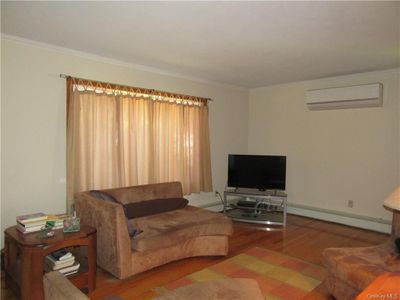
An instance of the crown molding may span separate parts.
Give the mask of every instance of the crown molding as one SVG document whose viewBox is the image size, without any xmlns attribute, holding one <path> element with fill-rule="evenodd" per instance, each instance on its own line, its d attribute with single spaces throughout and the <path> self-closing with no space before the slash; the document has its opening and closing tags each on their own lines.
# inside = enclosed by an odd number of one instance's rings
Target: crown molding
<svg viewBox="0 0 400 300">
<path fill-rule="evenodd" d="M 369 71 L 347 74 L 331 76 L 310 79 L 298 81 L 289 82 L 270 85 L 253 88 L 250 89 L 250 91 L 254 91 L 276 87 L 282 87 L 296 85 L 301 85 L 306 84 L 311 85 L 315 83 L 321 84 L 321 82 L 328 82 L 334 80 L 347 80 L 356 79 L 360 76 L 379 76 L 396 75 L 400 76 L 400 68 L 391 68 L 389 69 L 384 69 Z"/>
<path fill-rule="evenodd" d="M 190 76 L 180 73 L 143 65 L 110 58 L 95 54 L 87 52 L 81 51 L 46 43 L 33 40 L 12 35 L 1 33 L 1 39 L 21 43 L 40 48 L 59 52 L 59 53 L 76 56 L 81 58 L 124 67 L 156 74 L 174 77 L 201 83 L 211 84 L 217 86 L 237 89 L 243 91 L 249 91 L 250 89 L 243 86 L 238 86 L 220 82 L 209 80 L 209 79 L 192 76 Z"/>
</svg>

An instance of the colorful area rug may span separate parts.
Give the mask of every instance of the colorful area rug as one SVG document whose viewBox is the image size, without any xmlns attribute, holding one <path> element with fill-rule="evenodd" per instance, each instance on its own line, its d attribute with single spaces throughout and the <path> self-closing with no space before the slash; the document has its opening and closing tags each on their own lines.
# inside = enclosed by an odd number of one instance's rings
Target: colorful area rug
<svg viewBox="0 0 400 300">
<path fill-rule="evenodd" d="M 160 295 L 168 291 L 198 282 L 227 278 L 251 278 L 256 279 L 265 298 L 269 300 L 282 299 L 300 299 L 305 296 L 320 284 L 326 275 L 326 271 L 323 267 L 306 262 L 283 254 L 262 248 L 256 247 L 247 250 L 240 254 L 215 265 L 201 270 L 169 283 L 155 291 Z"/>
</svg>

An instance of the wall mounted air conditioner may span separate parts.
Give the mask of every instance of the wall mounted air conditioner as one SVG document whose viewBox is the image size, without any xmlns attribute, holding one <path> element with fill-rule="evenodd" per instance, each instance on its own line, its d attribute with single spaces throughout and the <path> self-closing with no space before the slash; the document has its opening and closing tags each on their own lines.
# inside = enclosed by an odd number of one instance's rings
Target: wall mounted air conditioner
<svg viewBox="0 0 400 300">
<path fill-rule="evenodd" d="M 372 84 L 368 84 L 344 87 L 329 88 L 307 91 L 306 96 L 306 104 L 310 110 L 337 109 L 350 108 L 373 107 L 382 106 L 382 93 L 383 87 L 381 83 L 374 83 Z"/>
</svg>

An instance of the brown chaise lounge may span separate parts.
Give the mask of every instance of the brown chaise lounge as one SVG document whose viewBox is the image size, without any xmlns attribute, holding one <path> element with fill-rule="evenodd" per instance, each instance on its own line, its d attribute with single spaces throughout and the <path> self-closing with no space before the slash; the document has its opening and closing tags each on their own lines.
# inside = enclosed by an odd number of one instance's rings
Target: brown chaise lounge
<svg viewBox="0 0 400 300">
<path fill-rule="evenodd" d="M 161 208 L 160 202 L 183 197 L 181 184 L 177 182 L 164 183 L 103 190 L 101 191 L 120 203 L 105 200 L 94 196 L 92 192 L 86 192 L 78 193 L 75 200 L 77 213 L 81 220 L 81 224 L 93 226 L 97 229 L 97 264 L 118 278 L 122 279 L 172 261 L 188 257 L 224 255 L 228 255 L 228 236 L 232 234 L 232 221 L 224 215 L 188 205 L 182 208 L 150 215 L 127 219 L 124 210 L 127 205 L 148 204 L 154 203 Z M 131 239 L 128 232 L 128 222 L 144 231 Z M 134 210 L 138 210 L 141 206 L 134 206 Z"/>
</svg>

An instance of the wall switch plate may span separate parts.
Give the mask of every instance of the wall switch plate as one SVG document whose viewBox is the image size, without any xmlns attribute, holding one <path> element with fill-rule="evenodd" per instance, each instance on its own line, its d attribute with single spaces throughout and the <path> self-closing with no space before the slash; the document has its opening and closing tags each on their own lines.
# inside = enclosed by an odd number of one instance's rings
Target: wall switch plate
<svg viewBox="0 0 400 300">
<path fill-rule="evenodd" d="M 354 206 L 354 201 L 352 200 L 348 200 L 348 206 L 349 208 L 353 208 Z"/>
</svg>

